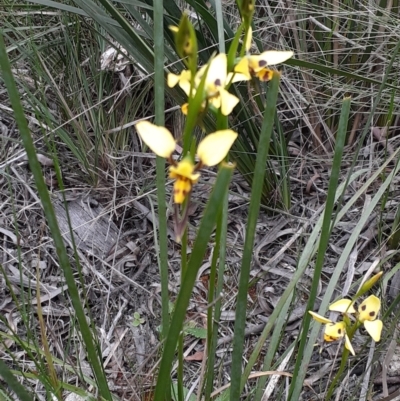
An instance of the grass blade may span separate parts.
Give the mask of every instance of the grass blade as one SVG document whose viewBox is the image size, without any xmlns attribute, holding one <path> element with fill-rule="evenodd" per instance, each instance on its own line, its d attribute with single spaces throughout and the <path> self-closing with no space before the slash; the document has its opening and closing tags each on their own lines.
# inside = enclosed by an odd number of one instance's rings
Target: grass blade
<svg viewBox="0 0 400 401">
<path fill-rule="evenodd" d="M 332 228 L 332 217 L 334 205 L 335 194 L 337 190 L 341 168 L 341 163 L 347 132 L 348 119 L 350 111 L 351 99 L 345 97 L 342 107 L 336 141 L 335 151 L 332 168 L 324 214 L 323 224 L 316 262 L 314 270 L 314 274 L 307 306 L 307 310 L 312 309 L 317 295 L 318 287 L 321 275 L 325 257 L 325 253 L 327 248 Z M 298 350 L 298 354 L 302 356 L 304 352 L 304 348 L 308 337 L 308 332 L 311 316 L 307 313 L 304 317 L 302 329 L 302 333 Z M 303 358 L 298 358 L 294 370 L 294 376 L 297 377 Z"/>
<path fill-rule="evenodd" d="M 166 194 L 165 187 L 166 183 L 165 174 L 165 159 L 158 156 L 156 161 L 157 177 L 157 189 L 158 205 L 159 227 L 159 267 L 161 279 L 162 315 L 162 334 L 165 339 L 168 332 L 169 315 L 168 306 L 169 302 L 168 291 L 168 284 L 167 237 L 166 201 Z M 164 125 L 164 101 L 165 97 L 164 82 L 164 37 L 163 14 L 163 0 L 158 0 L 154 2 L 154 35 L 155 41 L 154 45 L 155 53 L 155 63 L 154 67 L 155 73 L 154 81 L 155 99 L 155 123 L 160 126 Z"/>
<path fill-rule="evenodd" d="M 11 389 L 12 389 L 19 398 L 22 401 L 32 401 L 33 397 L 33 395 L 27 392 L 25 388 L 21 385 L 13 374 L 4 362 L 0 359 L 0 375 Z"/>
<path fill-rule="evenodd" d="M 240 390 L 241 366 L 243 351 L 246 318 L 247 296 L 250 267 L 252 259 L 255 232 L 260 206 L 262 191 L 262 186 L 254 183 L 263 182 L 265 174 L 265 166 L 268 155 L 270 141 L 274 124 L 274 119 L 279 88 L 279 74 L 274 74 L 273 78 L 271 81 L 267 96 L 267 103 L 261 130 L 254 174 L 246 233 L 242 263 L 240 273 L 240 279 L 236 310 L 236 316 L 234 332 L 231 382 L 230 401 L 240 400 Z"/>
<path fill-rule="evenodd" d="M 221 211 L 222 205 L 221 199 L 223 199 L 228 187 L 233 171 L 233 166 L 227 165 L 223 165 L 220 169 L 216 182 L 206 207 L 196 238 L 185 276 L 183 278 L 181 288 L 176 302 L 175 311 L 171 321 L 169 332 L 164 347 L 164 352 L 162 358 L 154 397 L 154 401 L 164 401 L 165 393 L 166 389 L 170 386 L 170 372 L 172 363 L 175 353 L 177 343 L 186 314 L 186 310 L 190 299 L 199 268 L 200 268 L 218 215 Z"/>
</svg>

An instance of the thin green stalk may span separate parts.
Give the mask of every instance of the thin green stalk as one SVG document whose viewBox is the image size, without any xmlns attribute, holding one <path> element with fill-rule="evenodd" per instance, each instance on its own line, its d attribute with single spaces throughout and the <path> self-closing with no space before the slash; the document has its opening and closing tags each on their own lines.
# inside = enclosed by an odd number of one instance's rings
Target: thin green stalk
<svg viewBox="0 0 400 401">
<path fill-rule="evenodd" d="M 184 401 L 183 386 L 183 368 L 184 360 L 183 356 L 184 352 L 184 347 L 183 334 L 182 332 L 179 336 L 178 343 L 178 363 L 177 378 L 177 382 L 178 400 L 180 401 Z"/>
<path fill-rule="evenodd" d="M 233 172 L 233 166 L 223 164 L 220 168 L 215 185 L 211 194 L 201 221 L 197 236 L 193 246 L 192 253 L 188 263 L 188 267 L 179 292 L 164 349 L 161 361 L 154 397 L 154 401 L 165 401 L 166 388 L 170 386 L 170 374 L 172 362 L 174 358 L 178 339 L 182 328 L 189 302 L 198 272 L 200 268 L 218 215 L 222 207 L 221 201 L 228 190 L 229 183 Z"/>
<path fill-rule="evenodd" d="M 285 335 L 284 327 L 286 323 L 289 316 L 288 312 L 293 300 L 293 297 L 288 299 L 279 312 L 279 315 L 275 325 L 273 334 L 268 346 L 268 350 L 263 363 L 263 371 L 271 370 L 272 363 L 275 357 L 276 357 L 276 353 L 280 345 L 280 341 L 282 340 L 282 335 Z M 265 389 L 265 384 L 268 378 L 267 376 L 262 376 L 258 381 L 257 386 L 256 393 L 254 397 L 254 401 L 261 400 Z M 245 385 L 243 377 L 242 379 L 242 386 Z"/>
<path fill-rule="evenodd" d="M 220 319 L 217 315 L 217 305 L 211 306 L 219 295 L 218 289 L 215 292 L 215 283 L 218 279 L 217 288 L 218 288 L 222 277 L 220 275 L 220 269 L 217 270 L 218 256 L 219 258 L 219 267 L 223 263 L 224 265 L 225 255 L 225 242 L 221 241 L 221 237 L 226 237 L 227 222 L 225 219 L 227 214 L 226 209 L 228 193 L 225 196 L 223 209 L 218 217 L 216 229 L 216 237 L 211 266 L 208 293 L 208 304 L 210 306 L 207 312 L 207 365 L 205 383 L 206 383 L 205 392 L 205 400 L 209 399 L 213 388 L 214 376 L 214 366 L 216 342 L 215 340 L 218 333 L 218 327 L 214 324 Z"/>
<path fill-rule="evenodd" d="M 222 4 L 221 0 L 217 0 L 213 1 L 215 9 L 218 29 L 218 36 L 219 52 L 221 53 L 225 53 L 225 46 L 224 29 L 224 25 L 222 8 Z"/>
<path fill-rule="evenodd" d="M 336 387 L 338 380 L 342 377 L 342 373 L 343 373 L 347 365 L 348 358 L 350 353 L 348 349 L 344 347 L 343 348 L 339 370 L 336 373 L 334 378 L 331 383 L 325 397 L 326 400 L 330 400 Z M 350 340 L 351 341 L 357 328 L 357 324 L 354 324 L 349 333 L 348 333 Z"/>
<path fill-rule="evenodd" d="M 312 284 L 310 290 L 309 298 L 306 310 L 312 310 L 316 298 L 325 257 L 325 253 L 328 246 L 331 230 L 333 226 L 332 217 L 335 200 L 335 194 L 337 190 L 341 168 L 341 162 L 347 133 L 348 117 L 350 112 L 351 98 L 345 98 L 343 102 L 336 139 L 335 151 L 328 190 L 327 199 L 324 213 L 324 217 L 317 257 L 314 271 Z M 305 346 L 308 338 L 308 332 L 311 316 L 307 313 L 304 317 L 302 327 L 302 333 L 299 346 L 297 353 L 301 356 L 303 355 Z M 301 357 L 296 360 L 294 371 L 295 378 L 303 360 Z M 292 384 L 291 392 L 294 390 Z M 295 383 L 296 381 L 291 382 Z"/>
<path fill-rule="evenodd" d="M 169 308 L 168 285 L 168 257 L 166 203 L 166 194 L 165 187 L 166 183 L 165 174 L 165 159 L 157 156 L 156 165 L 158 210 L 159 224 L 159 248 L 158 261 L 161 281 L 162 317 L 162 337 L 165 339 L 167 335 L 169 326 Z M 154 47 L 155 53 L 154 66 L 155 74 L 154 78 L 155 124 L 163 126 L 165 122 L 164 116 L 165 114 L 164 110 L 165 106 L 164 101 L 165 97 L 164 82 L 164 37 L 163 14 L 163 0 L 156 0 L 154 3 Z"/>
<path fill-rule="evenodd" d="M 60 389 L 60 384 L 54 364 L 52 355 L 51 354 L 48 339 L 46 333 L 46 325 L 43 316 L 43 312 L 41 304 L 40 295 L 40 280 L 39 267 L 37 267 L 36 272 L 36 289 L 37 309 L 37 313 L 39 324 L 42 343 L 46 364 L 47 369 L 46 373 L 52 386 L 53 394 L 60 400 L 62 399 Z"/>
<path fill-rule="evenodd" d="M 251 196 L 244 248 L 242 263 L 241 268 L 236 310 L 236 315 L 234 333 L 232 363 L 230 398 L 231 401 L 236 401 L 240 399 L 240 381 L 242 372 L 241 368 L 244 342 L 244 335 L 246 319 L 247 296 L 250 268 L 253 252 L 254 238 L 259 211 L 262 191 L 262 186 L 256 184 L 264 181 L 265 169 L 274 122 L 274 118 L 279 88 L 279 74 L 274 74 L 270 84 L 267 96 L 267 103 L 262 124 L 255 168 L 254 172 Z"/>
<path fill-rule="evenodd" d="M 7 385 L 11 390 L 15 392 L 15 393 L 21 401 L 32 401 L 33 397 L 33 394 L 30 394 L 18 381 L 15 376 L 10 370 L 4 362 L 0 359 L 0 375 L 4 380 L 7 384 Z"/>
</svg>

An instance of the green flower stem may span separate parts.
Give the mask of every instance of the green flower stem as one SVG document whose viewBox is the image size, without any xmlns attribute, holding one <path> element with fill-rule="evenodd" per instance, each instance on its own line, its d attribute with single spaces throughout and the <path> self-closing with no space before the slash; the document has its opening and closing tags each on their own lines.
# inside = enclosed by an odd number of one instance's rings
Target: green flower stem
<svg viewBox="0 0 400 401">
<path fill-rule="evenodd" d="M 183 384 L 183 368 L 184 360 L 183 356 L 184 352 L 184 346 L 183 333 L 181 333 L 179 337 L 178 344 L 178 361 L 177 380 L 178 400 L 180 401 L 184 401 Z"/>
<path fill-rule="evenodd" d="M 165 187 L 166 183 L 165 172 L 165 159 L 157 156 L 156 163 L 156 176 L 157 190 L 158 212 L 159 220 L 158 224 L 159 244 L 159 252 L 157 252 L 158 262 L 161 280 L 162 318 L 162 337 L 166 338 L 169 326 L 169 310 L 168 306 L 169 302 L 168 291 L 168 259 L 167 228 L 166 205 L 166 194 Z M 154 3 L 154 46 L 155 53 L 154 64 L 155 77 L 154 75 L 155 100 L 155 124 L 162 126 L 165 124 L 164 117 L 165 96 L 164 79 L 164 45 L 163 0 L 157 0 Z M 157 243 L 157 234 L 155 228 L 154 233 Z"/>
<path fill-rule="evenodd" d="M 330 385 L 325 399 L 330 400 L 336 387 L 336 385 L 338 381 L 341 377 L 347 365 L 347 361 L 350 354 L 350 351 L 345 347 L 344 346 L 342 355 L 341 362 L 339 369 L 335 376 Z M 353 338 L 355 333 L 361 324 L 358 321 L 352 325 L 348 331 L 347 334 L 351 342 Z"/>
<path fill-rule="evenodd" d="M 222 164 L 208 202 L 193 245 L 192 251 L 176 302 L 175 309 L 165 343 L 154 395 L 154 401 L 165 401 L 166 392 L 170 385 L 170 375 L 172 363 L 175 356 L 176 347 L 185 318 L 187 309 L 198 272 L 203 262 L 203 259 L 208 247 L 209 242 L 215 226 L 215 222 L 222 209 L 223 202 L 221 201 L 228 190 L 229 183 L 233 172 L 233 166 Z"/>
<path fill-rule="evenodd" d="M 224 281 L 225 262 L 227 234 L 228 206 L 228 193 L 226 193 L 223 202 L 223 209 L 217 223 L 216 238 L 216 243 L 215 250 L 219 249 L 219 256 L 216 291 L 213 300 L 215 303 L 213 314 L 212 326 L 207 340 L 207 363 L 206 384 L 204 398 L 205 400 L 209 400 L 214 384 L 214 378 L 215 374 L 214 365 L 218 336 L 219 320 L 220 322 L 222 299 L 218 298 L 223 289 Z"/>
<path fill-rule="evenodd" d="M 327 394 L 325 398 L 326 400 L 330 400 L 332 396 L 338 381 L 346 367 L 348 357 L 350 353 L 348 349 L 344 347 L 343 350 L 340 367 L 333 380 L 328 390 Z"/>
</svg>

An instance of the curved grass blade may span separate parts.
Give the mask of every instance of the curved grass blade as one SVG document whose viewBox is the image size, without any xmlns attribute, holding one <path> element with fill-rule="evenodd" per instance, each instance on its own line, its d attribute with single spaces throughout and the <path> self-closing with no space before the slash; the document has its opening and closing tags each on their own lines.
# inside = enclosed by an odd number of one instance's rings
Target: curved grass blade
<svg viewBox="0 0 400 401">
<path fill-rule="evenodd" d="M 0 359 L 0 375 L 4 380 L 12 391 L 14 391 L 21 401 L 32 401 L 33 397 L 33 395 L 27 392 L 27 390 L 21 385 L 13 374 L 4 362 Z"/>
<path fill-rule="evenodd" d="M 341 168 L 341 163 L 347 132 L 348 119 L 350 111 L 351 99 L 346 97 L 343 102 L 339 123 L 336 139 L 335 151 L 329 184 L 322 228 L 321 235 L 311 288 L 310 290 L 309 299 L 306 309 L 308 310 L 312 309 L 316 298 L 320 279 L 324 262 L 326 250 L 327 249 L 332 228 L 332 218 L 335 200 L 334 196 L 337 190 Z M 304 317 L 302 328 L 302 333 L 298 350 L 298 354 L 302 356 L 304 352 L 304 348 L 308 337 L 308 330 L 310 323 L 311 317 L 307 312 Z M 297 377 L 298 371 L 303 360 L 303 357 L 297 359 L 294 371 L 294 376 Z"/>
<path fill-rule="evenodd" d="M 361 81 L 373 84 L 381 85 L 381 82 L 370 78 L 338 69 L 320 64 L 292 58 L 284 62 L 283 64 L 294 66 L 296 66 L 327 73 L 331 74 L 345 77 L 357 81 Z M 386 87 L 398 90 L 398 87 L 386 83 Z"/>
<path fill-rule="evenodd" d="M 255 183 L 263 182 L 265 174 L 265 169 L 273 127 L 279 88 L 279 74 L 274 74 L 270 84 L 267 96 L 267 104 L 265 109 L 263 123 L 261 129 L 253 180 L 247 225 L 243 256 L 240 274 L 240 279 L 237 300 L 235 325 L 234 332 L 231 379 L 230 400 L 235 401 L 240 399 L 241 370 L 244 341 L 244 335 L 246 319 L 247 296 L 250 268 L 253 252 L 254 238 L 259 211 L 262 192 L 262 186 Z"/>
</svg>

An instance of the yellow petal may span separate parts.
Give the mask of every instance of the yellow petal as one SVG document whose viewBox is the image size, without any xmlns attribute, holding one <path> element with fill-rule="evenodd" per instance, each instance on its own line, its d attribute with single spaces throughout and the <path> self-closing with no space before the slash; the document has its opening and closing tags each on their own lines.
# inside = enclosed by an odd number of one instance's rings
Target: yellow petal
<svg viewBox="0 0 400 401">
<path fill-rule="evenodd" d="M 210 65 L 208 70 L 207 77 L 205 81 L 205 85 L 206 91 L 209 96 L 212 96 L 217 87 L 221 87 L 221 86 L 225 85 L 227 76 L 227 59 L 226 54 L 220 53 L 210 61 Z"/>
<path fill-rule="evenodd" d="M 168 28 L 173 32 L 177 33 L 178 31 L 179 33 L 179 27 L 177 26 L 170 25 Z"/>
<path fill-rule="evenodd" d="M 208 103 L 212 105 L 214 108 L 219 109 L 220 109 L 221 105 L 221 97 L 218 93 L 218 95 L 211 97 L 208 101 Z"/>
<path fill-rule="evenodd" d="M 353 301 L 352 301 L 348 299 L 342 299 L 335 302 L 329 306 L 329 310 L 344 313 L 355 313 L 356 311 L 353 306 Z"/>
<path fill-rule="evenodd" d="M 368 321 L 372 321 L 376 319 L 377 317 L 378 311 L 379 313 L 381 303 L 379 298 L 374 295 L 371 295 L 362 302 L 358 308 L 359 315 L 357 319 L 361 322 Z"/>
<path fill-rule="evenodd" d="M 279 64 L 291 58 L 295 54 L 291 51 L 276 51 L 266 51 L 258 55 L 249 56 L 249 63 L 251 68 L 256 72 L 268 66 Z"/>
<path fill-rule="evenodd" d="M 249 73 L 247 73 L 247 75 L 241 73 L 235 72 L 233 73 L 229 73 L 227 77 L 227 82 L 235 83 L 237 82 L 244 81 L 248 81 L 251 77 Z"/>
<path fill-rule="evenodd" d="M 172 73 L 168 73 L 167 78 L 167 83 L 168 87 L 173 88 L 179 82 L 180 76 Z"/>
<path fill-rule="evenodd" d="M 190 82 L 185 80 L 180 80 L 179 83 L 180 88 L 184 91 L 187 96 L 191 95 L 190 94 Z M 195 92 L 195 90 L 194 89 L 192 95 L 194 98 Z"/>
<path fill-rule="evenodd" d="M 180 178 L 175 181 L 174 186 L 174 202 L 178 204 L 182 204 L 190 192 L 192 187 L 192 183 L 189 179 L 185 178 Z"/>
<path fill-rule="evenodd" d="M 178 83 L 180 84 L 181 88 L 185 90 L 186 93 L 185 87 L 190 86 L 191 72 L 188 70 L 182 70 L 182 72 L 178 75 L 172 73 L 168 73 L 167 78 L 167 83 L 169 87 L 173 87 Z"/>
<path fill-rule="evenodd" d="M 137 131 L 139 135 L 145 144 L 158 156 L 166 158 L 170 157 L 175 149 L 176 144 L 174 139 L 172 135 L 169 130 L 164 127 L 158 126 L 151 123 L 147 121 L 141 121 L 135 125 Z"/>
<path fill-rule="evenodd" d="M 181 110 L 184 115 L 187 115 L 188 113 L 189 105 L 188 103 L 184 103 L 181 107 Z"/>
<path fill-rule="evenodd" d="M 202 163 L 207 166 L 213 166 L 219 163 L 224 159 L 236 138 L 237 138 L 237 133 L 233 131 L 228 129 L 229 130 L 222 130 L 208 135 L 200 142 L 197 150 L 197 154 Z"/>
<path fill-rule="evenodd" d="M 349 338 L 346 333 L 345 338 L 345 348 L 349 350 L 352 355 L 355 356 L 355 352 Z"/>
<path fill-rule="evenodd" d="M 381 320 L 377 320 L 371 321 L 366 320 L 365 322 L 364 320 L 364 326 L 367 331 L 372 338 L 376 342 L 380 341 L 383 324 Z"/>
<path fill-rule="evenodd" d="M 169 166 L 169 173 L 170 171 L 169 177 L 172 179 L 180 179 L 184 178 L 189 180 L 193 183 L 197 182 L 200 176 L 200 173 L 194 173 L 195 166 L 190 156 L 184 158 L 174 166 Z"/>
<path fill-rule="evenodd" d="M 312 311 L 308 311 L 312 316 L 315 321 L 325 324 L 332 323 L 332 321 Z"/>
<path fill-rule="evenodd" d="M 242 74 L 248 78 L 246 79 L 250 79 L 251 77 L 249 69 L 249 60 L 247 57 L 243 57 L 234 68 L 234 71 L 238 73 Z"/>
<path fill-rule="evenodd" d="M 340 322 L 334 323 L 330 323 L 326 324 L 324 332 L 324 340 L 328 342 L 329 342 L 337 340 L 341 338 L 345 335 L 345 330 L 346 326 L 344 322 L 342 321 Z"/>
<path fill-rule="evenodd" d="M 235 96 L 231 94 L 226 90 L 222 88 L 221 88 L 219 92 L 220 92 L 221 112 L 224 116 L 226 116 L 230 114 L 235 106 L 239 103 L 239 99 Z"/>
</svg>

